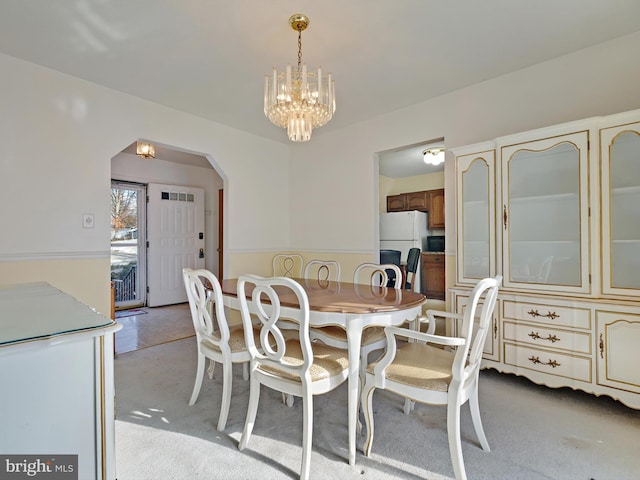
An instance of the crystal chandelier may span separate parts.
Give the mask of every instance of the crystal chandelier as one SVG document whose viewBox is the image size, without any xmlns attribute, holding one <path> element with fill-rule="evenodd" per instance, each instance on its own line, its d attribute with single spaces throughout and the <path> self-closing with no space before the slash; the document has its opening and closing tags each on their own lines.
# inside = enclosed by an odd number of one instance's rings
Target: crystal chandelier
<svg viewBox="0 0 640 480">
<path fill-rule="evenodd" d="M 302 64 L 302 32 L 309 26 L 309 18 L 300 14 L 295 14 L 289 18 L 289 25 L 298 32 L 298 61 L 296 69 L 292 69 L 291 65 L 287 66 L 285 71 L 279 73 L 274 67 L 271 78 L 265 75 L 264 112 L 267 118 L 274 124 L 287 129 L 289 140 L 296 142 L 304 142 L 310 140 L 313 128 L 321 127 L 330 121 L 335 111 L 335 87 L 331 73 L 324 75 L 320 66 L 316 72 L 308 72 L 306 64 Z"/>
</svg>

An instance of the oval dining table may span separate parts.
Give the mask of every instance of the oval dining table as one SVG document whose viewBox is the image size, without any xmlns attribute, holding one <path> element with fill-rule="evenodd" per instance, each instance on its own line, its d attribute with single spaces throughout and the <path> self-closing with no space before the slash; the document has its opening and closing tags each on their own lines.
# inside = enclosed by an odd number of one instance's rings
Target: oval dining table
<svg viewBox="0 0 640 480">
<path fill-rule="evenodd" d="M 311 327 L 336 326 L 344 328 L 347 336 L 349 364 L 348 387 L 348 416 L 349 464 L 354 466 L 356 455 L 356 438 L 358 414 L 359 387 L 360 383 L 359 370 L 361 339 L 363 329 L 372 326 L 400 325 L 409 320 L 413 320 L 421 314 L 422 306 L 426 301 L 426 296 L 413 291 L 359 284 L 313 279 L 294 279 L 303 287 L 308 296 L 310 309 L 309 322 Z M 221 282 L 224 305 L 236 310 L 240 309 L 237 291 L 237 279 L 226 279 Z M 297 308 L 297 301 L 292 293 L 283 291 L 280 298 L 281 306 L 286 316 L 286 308 Z"/>
</svg>

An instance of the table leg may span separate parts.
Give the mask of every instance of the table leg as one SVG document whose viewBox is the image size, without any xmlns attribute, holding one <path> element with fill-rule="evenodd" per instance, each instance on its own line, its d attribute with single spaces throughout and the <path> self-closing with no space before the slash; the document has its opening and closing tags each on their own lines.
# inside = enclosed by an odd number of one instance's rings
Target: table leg
<svg viewBox="0 0 640 480">
<path fill-rule="evenodd" d="M 363 327 L 361 318 L 357 317 L 348 319 L 347 326 L 348 354 L 349 360 L 348 393 L 348 422 L 349 444 L 349 464 L 354 466 L 356 455 L 356 437 L 359 406 L 359 389 L 360 383 L 359 370 L 361 339 Z"/>
</svg>

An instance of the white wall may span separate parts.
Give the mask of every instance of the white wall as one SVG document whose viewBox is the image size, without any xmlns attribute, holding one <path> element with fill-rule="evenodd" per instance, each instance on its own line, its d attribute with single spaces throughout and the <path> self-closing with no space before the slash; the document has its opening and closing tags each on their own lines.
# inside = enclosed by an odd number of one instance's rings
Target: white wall
<svg viewBox="0 0 640 480">
<path fill-rule="evenodd" d="M 640 108 L 640 62 L 636 61 L 640 45 L 640 32 L 397 111 L 330 133 L 315 132 L 312 141 L 298 146 L 270 141 L 0 54 L 0 198 L 3 234 L 0 238 L 0 284 L 32 280 L 42 271 L 43 280 L 60 268 L 36 262 L 93 258 L 101 262 L 96 277 L 93 264 L 78 263 L 74 275 L 91 272 L 92 278 L 66 279 L 71 293 L 106 308 L 109 293 L 101 288 L 108 280 L 110 159 L 138 137 L 208 155 L 225 181 L 227 252 L 245 268 L 267 269 L 267 260 L 256 266 L 252 254 L 290 248 L 314 252 L 339 252 L 362 256 L 374 251 L 378 216 L 378 176 L 373 153 L 444 136 L 449 148 L 503 135 L 576 119 Z M 453 165 L 448 157 L 445 166 L 446 204 L 453 205 Z M 447 250 L 454 251 L 454 210 L 447 208 Z M 82 213 L 95 213 L 95 229 L 82 229 Z M 31 262 L 28 268 L 21 268 L 20 262 Z"/>
<path fill-rule="evenodd" d="M 103 311 L 108 311 L 109 199 L 112 157 L 139 138 L 207 154 L 225 179 L 227 248 L 229 253 L 260 249 L 285 249 L 289 243 L 289 151 L 287 145 L 271 141 L 192 116 L 4 55 L 0 55 L 0 203 L 2 210 L 2 234 L 0 238 L 0 284 L 50 279 L 52 269 L 38 265 L 21 268 L 21 262 L 43 262 L 80 259 L 96 260 L 105 276 L 82 278 L 82 272 L 90 268 L 83 265 L 73 274 L 81 277 L 65 282 L 65 289 Z M 82 229 L 82 213 L 94 213 L 95 229 Z M 284 212 L 275 217 L 272 212 Z"/>
<path fill-rule="evenodd" d="M 111 160 L 111 178 L 114 179 L 147 184 L 152 183 L 177 185 L 204 188 L 205 195 L 205 269 L 218 273 L 218 258 L 217 254 L 218 240 L 218 220 L 219 216 L 218 191 L 224 185 L 223 180 L 213 168 L 205 168 L 165 161 L 158 157 L 151 159 L 143 159 L 134 154 L 120 153 Z"/>
<path fill-rule="evenodd" d="M 448 148 L 469 144 L 512 133 L 583 118 L 640 108 L 640 63 L 637 59 L 640 48 L 640 32 L 457 91 L 328 134 L 316 134 L 309 143 L 292 148 L 292 197 L 297 200 L 292 206 L 292 245 L 310 248 L 361 251 L 373 250 L 378 210 L 378 178 L 374 160 L 375 152 L 418 143 L 433 138 L 444 137 Z M 447 155 L 445 166 L 446 206 L 455 205 L 454 190 L 454 172 L 451 155 Z M 455 252 L 455 233 L 454 208 L 447 208 L 447 251 L 452 256 Z M 452 275 L 448 275 L 448 283 L 453 281 Z"/>
</svg>

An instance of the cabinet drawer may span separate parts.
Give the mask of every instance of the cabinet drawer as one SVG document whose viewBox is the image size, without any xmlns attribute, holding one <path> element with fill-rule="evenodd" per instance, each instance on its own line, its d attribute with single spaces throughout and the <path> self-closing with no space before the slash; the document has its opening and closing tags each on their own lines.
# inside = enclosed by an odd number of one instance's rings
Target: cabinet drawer
<svg viewBox="0 0 640 480">
<path fill-rule="evenodd" d="M 505 321 L 503 324 L 504 331 L 503 336 L 505 340 L 559 350 L 589 355 L 592 353 L 592 342 L 591 335 L 587 333 L 575 332 L 559 329 L 546 328 L 539 325 L 520 323 Z"/>
<path fill-rule="evenodd" d="M 504 318 L 515 320 L 533 321 L 537 323 L 547 324 L 553 326 L 564 326 L 591 330 L 591 319 L 590 310 L 571 307 L 562 307 L 535 303 L 519 302 L 504 300 Z"/>
<path fill-rule="evenodd" d="M 445 261 L 444 254 L 434 254 L 422 253 L 422 260 L 425 265 L 437 265 L 444 264 Z"/>
<path fill-rule="evenodd" d="M 504 347 L 504 363 L 507 364 L 551 375 L 569 378 L 586 382 L 591 382 L 591 359 L 557 352 L 517 345 L 505 342 Z"/>
</svg>

